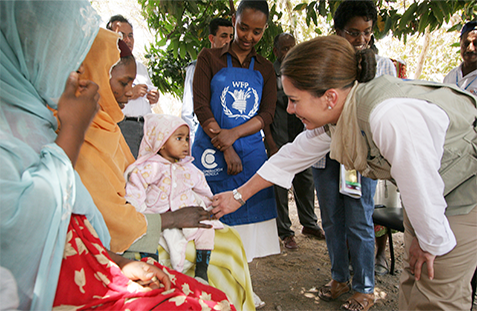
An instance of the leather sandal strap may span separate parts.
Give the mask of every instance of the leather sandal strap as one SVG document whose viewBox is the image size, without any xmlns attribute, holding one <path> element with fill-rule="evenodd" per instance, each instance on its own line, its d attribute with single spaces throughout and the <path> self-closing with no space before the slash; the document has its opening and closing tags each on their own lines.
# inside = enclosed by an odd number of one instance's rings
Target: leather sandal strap
<svg viewBox="0 0 477 311">
<path fill-rule="evenodd" d="M 352 304 L 350 303 L 355 303 L 359 305 L 361 307 L 356 309 L 362 311 L 366 311 L 374 305 L 374 294 L 355 293 L 352 297 L 351 296 L 343 306 L 343 308 L 347 310 L 351 310 L 350 305 Z"/>
</svg>

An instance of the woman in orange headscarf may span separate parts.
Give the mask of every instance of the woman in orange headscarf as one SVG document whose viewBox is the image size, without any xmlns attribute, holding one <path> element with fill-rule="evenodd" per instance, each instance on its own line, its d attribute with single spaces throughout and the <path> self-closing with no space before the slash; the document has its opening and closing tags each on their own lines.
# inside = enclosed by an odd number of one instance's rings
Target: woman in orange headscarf
<svg viewBox="0 0 477 311">
<path fill-rule="evenodd" d="M 83 309 L 110 310 L 137 309 L 172 310 L 181 309 L 202 310 L 205 306 L 209 308 L 221 307 L 230 310 L 235 310 L 223 292 L 212 287 L 203 284 L 194 279 L 164 267 L 150 258 L 140 261 L 132 261 L 107 250 L 85 216 L 73 214 L 67 230 L 66 243 L 55 300 L 53 306 L 60 307 L 68 306 Z M 135 61 L 124 42 L 118 41 L 122 51 L 120 61 L 116 43 L 118 39 L 117 34 L 104 30 L 100 30 L 84 62 L 82 78 L 86 77 L 97 80 L 99 84 L 108 83 L 103 100 L 112 97 L 113 101 L 126 102 L 136 72 Z M 121 150 L 124 139 L 117 141 L 111 140 L 116 136 L 113 131 L 108 135 L 104 128 L 115 129 L 107 112 L 110 107 L 102 105 L 99 114 L 95 117 L 93 127 L 89 129 L 86 136 L 90 139 L 109 138 L 110 143 L 119 143 L 117 151 Z M 93 72 L 104 72 L 103 76 L 90 73 L 90 60 L 102 59 L 99 70 L 96 66 Z M 103 147 L 104 151 L 111 150 L 113 144 Z M 82 165 L 86 164 L 82 158 Z"/>
<path fill-rule="evenodd" d="M 110 68 L 118 59 L 119 53 L 117 49 L 111 49 L 112 41 L 117 40 L 117 33 L 107 32 L 97 46 L 93 47 L 83 63 L 84 69 L 83 78 L 92 80 L 100 86 L 100 110 L 88 130 L 77 162 L 76 169 L 98 208 L 102 213 L 111 236 L 111 251 L 118 253 L 128 252 L 157 253 L 158 243 L 162 230 L 169 228 L 203 227 L 200 221 L 207 219 L 211 216 L 200 207 L 187 207 L 174 212 L 169 212 L 162 214 L 144 214 L 137 212 L 135 208 L 124 199 L 126 181 L 123 176 L 126 168 L 135 161 L 116 123 L 124 118 L 119 105 L 127 101 L 119 98 L 112 90 L 113 80 L 110 85 Z M 224 291 L 238 310 L 244 309 L 249 310 L 254 309 L 253 294 L 248 266 L 240 237 L 235 230 L 227 227 L 216 231 L 215 245 L 211 257 L 209 269 L 209 281 L 211 285 Z M 187 248 L 186 260 L 195 263 L 195 252 L 193 244 Z M 184 273 L 194 276 L 194 266 Z M 119 86 L 130 83 L 126 80 L 118 81 Z M 129 93 L 123 90 L 125 97 Z"/>
</svg>

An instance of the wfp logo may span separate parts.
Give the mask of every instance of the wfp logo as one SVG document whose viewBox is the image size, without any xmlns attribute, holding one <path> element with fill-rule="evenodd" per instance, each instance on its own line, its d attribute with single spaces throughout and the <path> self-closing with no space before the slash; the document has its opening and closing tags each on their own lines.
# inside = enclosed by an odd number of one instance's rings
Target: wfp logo
<svg viewBox="0 0 477 311">
<path fill-rule="evenodd" d="M 229 118 L 233 119 L 237 119 L 241 118 L 245 120 L 251 119 L 257 112 L 259 107 L 260 101 L 259 95 L 255 89 L 249 86 L 249 83 L 243 82 L 232 81 L 233 92 L 229 91 L 230 86 L 225 87 L 222 92 L 220 99 L 224 114 Z M 247 108 L 247 100 L 253 96 L 253 106 L 249 113 L 245 115 Z M 231 107 L 233 110 L 238 112 L 238 114 L 234 114 L 229 108 L 227 98 L 228 96 L 230 99 L 230 95 L 233 100 Z"/>
<path fill-rule="evenodd" d="M 215 155 L 216 151 L 212 149 L 205 149 L 201 157 L 201 162 L 204 168 L 208 169 L 212 169 L 216 168 L 218 164 L 216 163 L 215 162 Z"/>
</svg>

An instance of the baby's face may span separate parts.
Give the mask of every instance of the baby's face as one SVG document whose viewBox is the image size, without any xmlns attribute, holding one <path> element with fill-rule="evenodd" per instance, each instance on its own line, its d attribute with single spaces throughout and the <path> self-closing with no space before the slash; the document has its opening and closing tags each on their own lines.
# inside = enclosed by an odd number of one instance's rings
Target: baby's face
<svg viewBox="0 0 477 311">
<path fill-rule="evenodd" d="M 190 148 L 189 145 L 189 127 L 186 125 L 182 125 L 173 133 L 163 146 L 163 147 L 159 152 L 160 155 L 171 162 L 176 162 L 184 158 L 189 155 Z"/>
</svg>

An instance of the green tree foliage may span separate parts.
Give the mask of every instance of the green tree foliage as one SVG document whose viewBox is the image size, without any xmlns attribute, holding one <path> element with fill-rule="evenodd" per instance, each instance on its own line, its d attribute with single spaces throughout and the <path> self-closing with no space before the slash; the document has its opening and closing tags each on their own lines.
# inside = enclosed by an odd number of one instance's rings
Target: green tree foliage
<svg viewBox="0 0 477 311">
<path fill-rule="evenodd" d="M 408 35 L 412 35 L 418 33 L 423 35 L 427 26 L 431 32 L 441 27 L 445 23 L 449 23 L 450 19 L 455 13 L 461 12 L 461 20 L 472 20 L 476 18 L 477 8 L 477 2 L 473 0 L 469 1 L 443 0 L 420 0 L 408 1 L 408 6 L 403 9 L 399 6 L 403 1 L 393 0 L 374 0 L 378 8 L 378 22 L 374 31 L 376 38 L 379 39 L 390 33 L 399 39 L 406 41 Z M 318 16 L 328 17 L 329 21 L 339 5 L 344 0 L 321 0 L 317 1 L 304 2 L 295 6 L 294 11 L 306 11 L 306 21 L 308 26 L 319 25 L 318 20 Z M 462 25 L 458 24 L 450 30 L 458 30 Z"/>
<path fill-rule="evenodd" d="M 182 94 L 185 75 L 185 66 L 196 58 L 201 49 L 211 47 L 208 38 L 209 32 L 208 27 L 211 20 L 218 17 L 225 18 L 231 20 L 234 10 L 231 6 L 235 6 L 233 0 L 219 0 L 215 1 L 203 0 L 182 1 L 172 0 L 137 0 L 142 6 L 150 28 L 157 31 L 157 41 L 151 45 L 146 56 L 152 69 L 153 74 L 152 78 L 153 82 L 163 93 L 170 92 L 181 98 Z M 262 39 L 256 47 L 257 52 L 269 59 L 273 59 L 273 37 L 283 31 L 279 23 L 268 22 L 268 27 Z M 281 19 L 282 13 L 276 11 L 276 4 L 270 7 L 270 21 Z"/>
<path fill-rule="evenodd" d="M 187 1 L 171 0 L 138 0 L 142 7 L 150 28 L 155 30 L 157 34 L 156 42 L 149 47 L 147 57 L 153 72 L 153 82 L 163 93 L 171 92 L 181 99 L 185 74 L 184 68 L 190 61 L 195 60 L 201 49 L 205 47 L 210 47 L 208 39 L 208 26 L 213 17 L 231 18 L 239 0 L 191 0 Z M 472 20 L 476 18 L 477 6 L 477 0 L 464 1 L 446 0 L 407 0 L 402 8 L 403 0 L 374 0 L 379 10 L 378 22 L 374 31 L 377 40 L 389 34 L 405 42 L 409 36 L 419 33 L 423 34 L 427 26 L 432 31 L 441 28 L 444 23 L 449 23 L 452 16 L 459 13 L 462 21 Z M 285 24 L 285 20 L 296 20 L 296 18 L 304 18 L 308 28 L 317 34 L 328 33 L 322 31 L 319 26 L 324 19 L 328 25 L 332 25 L 332 17 L 338 6 L 344 0 L 319 0 L 315 1 L 274 0 L 268 0 L 270 7 L 270 16 L 267 29 L 261 41 L 257 44 L 256 51 L 274 62 L 273 47 L 273 38 L 284 30 L 294 31 L 294 25 Z M 461 30 L 462 24 L 458 23 L 452 27 L 449 31 Z M 285 1 L 288 7 L 293 2 L 292 10 L 282 8 Z"/>
</svg>

